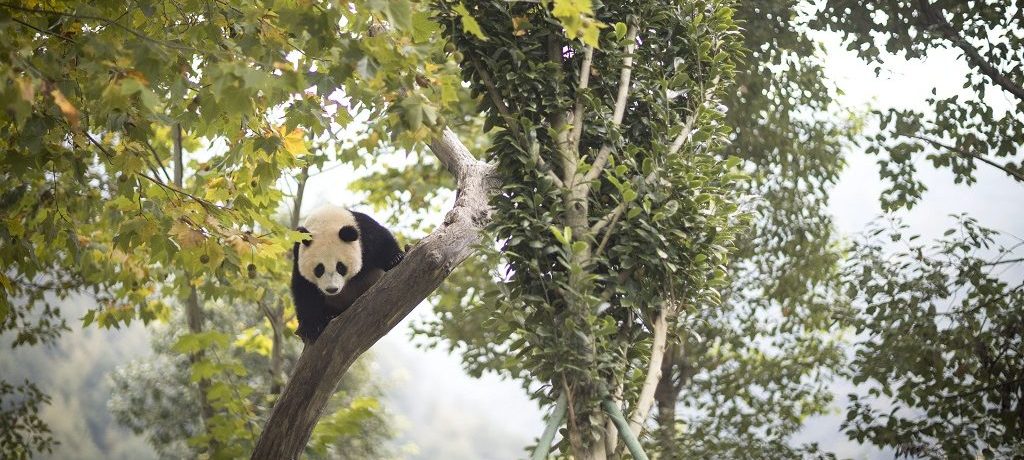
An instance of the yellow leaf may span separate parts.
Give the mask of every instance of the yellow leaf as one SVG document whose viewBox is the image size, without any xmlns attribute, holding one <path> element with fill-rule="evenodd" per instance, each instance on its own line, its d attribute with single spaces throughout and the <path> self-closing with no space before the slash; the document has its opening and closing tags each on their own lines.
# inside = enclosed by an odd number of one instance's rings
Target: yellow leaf
<svg viewBox="0 0 1024 460">
<path fill-rule="evenodd" d="M 13 283 L 11 281 L 1 270 L 0 273 L 0 287 L 2 287 L 6 293 L 12 293 L 14 289 Z"/>
<path fill-rule="evenodd" d="M 252 252 L 253 246 L 242 237 L 238 235 L 232 235 L 227 238 L 228 244 L 234 249 L 237 254 L 247 254 Z"/>
<path fill-rule="evenodd" d="M 202 244 L 205 238 L 205 236 L 200 232 L 193 229 L 186 224 L 180 221 L 175 221 L 170 228 L 170 235 L 180 244 L 182 248 L 191 248 L 196 247 Z"/>
<path fill-rule="evenodd" d="M 569 17 L 587 15 L 592 15 L 592 2 L 589 0 L 555 0 L 552 14 L 557 17 Z"/>
<path fill-rule="evenodd" d="M 297 128 L 289 133 L 286 133 L 287 128 L 283 126 L 280 129 L 280 133 L 284 149 L 289 153 L 296 157 L 301 155 L 307 153 L 304 136 L 304 132 L 301 128 Z"/>
<path fill-rule="evenodd" d="M 54 99 L 55 104 L 58 106 L 70 125 L 77 130 L 79 127 L 79 112 L 71 102 L 66 99 L 66 98 L 60 90 L 55 88 L 51 92 L 51 94 Z"/>
<path fill-rule="evenodd" d="M 528 17 L 517 17 L 512 17 L 513 29 L 513 35 L 518 37 L 523 36 L 528 32 L 525 27 L 529 22 Z"/>
</svg>

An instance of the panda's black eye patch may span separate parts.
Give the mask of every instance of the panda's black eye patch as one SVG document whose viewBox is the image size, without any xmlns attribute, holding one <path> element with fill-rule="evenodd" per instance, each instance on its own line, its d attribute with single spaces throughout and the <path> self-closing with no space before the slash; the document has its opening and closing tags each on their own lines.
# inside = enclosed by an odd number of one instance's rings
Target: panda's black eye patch
<svg viewBox="0 0 1024 460">
<path fill-rule="evenodd" d="M 336 267 L 336 269 L 337 273 L 343 276 L 346 275 L 347 271 L 347 267 L 341 262 L 337 262 Z"/>
<path fill-rule="evenodd" d="M 339 236 L 342 241 L 349 242 L 356 241 L 359 237 L 359 233 L 357 229 L 353 226 L 343 226 L 339 232 Z"/>
<path fill-rule="evenodd" d="M 314 275 L 318 278 L 323 276 L 325 272 L 325 268 L 324 264 L 321 263 L 316 266 L 314 270 Z"/>
</svg>

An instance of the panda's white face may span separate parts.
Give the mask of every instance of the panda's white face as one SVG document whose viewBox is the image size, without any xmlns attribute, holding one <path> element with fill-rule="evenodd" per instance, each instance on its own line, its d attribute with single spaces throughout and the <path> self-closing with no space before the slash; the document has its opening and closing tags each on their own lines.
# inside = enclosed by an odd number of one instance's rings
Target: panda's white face
<svg viewBox="0 0 1024 460">
<path fill-rule="evenodd" d="M 299 244 L 298 259 L 298 268 L 301 276 L 316 286 L 324 295 L 331 296 L 340 293 L 346 282 L 358 273 L 362 267 L 362 251 L 357 223 L 352 213 L 342 207 L 328 206 L 317 209 L 306 219 L 303 229 L 311 235 L 311 239 Z"/>
</svg>

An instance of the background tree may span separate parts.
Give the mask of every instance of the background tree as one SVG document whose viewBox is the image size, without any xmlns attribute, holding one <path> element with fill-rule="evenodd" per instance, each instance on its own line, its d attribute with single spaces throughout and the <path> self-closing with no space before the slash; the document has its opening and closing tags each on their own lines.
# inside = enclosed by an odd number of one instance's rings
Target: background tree
<svg viewBox="0 0 1024 460">
<path fill-rule="evenodd" d="M 552 8 L 496 2 L 475 2 L 441 7 L 446 32 L 464 58 L 463 77 L 481 97 L 487 127 L 496 127 L 488 154 L 496 163 L 502 187 L 494 202 L 495 216 L 491 227 L 501 246 L 501 296 L 487 291 L 478 297 L 495 303 L 483 308 L 485 329 L 496 332 L 484 340 L 515 361 L 510 370 L 545 390 L 536 394 L 545 401 L 568 397 L 570 407 L 564 448 L 578 458 L 604 458 L 615 448 L 615 434 L 598 408 L 601 401 L 611 397 L 642 421 L 651 407 L 657 367 L 648 366 L 651 356 L 662 353 L 670 326 L 675 332 L 677 314 L 718 302 L 729 247 L 738 217 L 732 189 L 734 162 L 719 161 L 713 156 L 725 138 L 717 98 L 732 74 L 732 56 L 738 51 L 731 8 L 712 1 L 679 6 L 665 3 L 590 6 L 555 3 Z"/>
<path fill-rule="evenodd" d="M 1024 182 L 1024 120 L 1019 114 L 1024 108 L 1024 83 L 1020 76 L 1024 67 L 1024 36 L 1021 32 L 1022 9 L 1018 2 L 998 0 L 967 2 L 940 0 L 897 1 L 884 3 L 866 3 L 844 0 L 826 1 L 810 25 L 815 29 L 836 31 L 841 34 L 847 47 L 879 71 L 888 59 L 920 59 L 939 49 L 955 49 L 969 68 L 963 78 L 963 86 L 972 96 L 934 94 L 928 101 L 928 110 L 895 108 L 876 113 L 880 128 L 867 150 L 880 155 L 880 175 L 891 184 L 881 198 L 883 208 L 889 210 L 913 206 L 926 188 L 916 174 L 915 157 L 923 152 L 934 167 L 949 169 L 957 182 L 973 183 L 975 170 L 981 165 L 997 168 L 1018 182 Z M 992 103 L 1002 97 L 1008 102 L 1002 109 Z"/>
<path fill-rule="evenodd" d="M 845 270 L 852 296 L 858 299 L 859 308 L 853 324 L 864 339 L 858 341 L 853 362 L 853 381 L 867 387 L 866 394 L 851 394 L 843 429 L 851 438 L 894 449 L 898 456 L 918 458 L 980 457 L 989 458 L 1010 458 L 1020 455 L 1024 430 L 1024 384 L 1021 323 L 1024 318 L 1024 287 L 1019 272 L 1005 271 L 1022 261 L 1020 249 L 1024 244 L 1017 238 L 1009 248 L 997 243 L 1007 237 L 981 226 L 973 219 L 960 215 L 957 226 L 945 232 L 945 237 L 933 243 L 922 243 L 902 225 L 879 226 L 855 246 L 855 251 Z M 894 241 L 901 242 L 899 251 L 889 248 Z"/>
<path fill-rule="evenodd" d="M 209 443 L 207 436 L 218 436 L 217 443 L 225 447 L 219 453 L 232 457 L 243 457 L 248 454 L 275 396 L 275 379 L 271 370 L 273 346 L 270 333 L 263 331 L 268 322 L 264 312 L 249 305 L 213 304 L 206 309 L 207 332 L 200 336 L 188 333 L 183 312 L 175 315 L 167 324 L 155 329 L 152 338 L 154 355 L 130 362 L 111 375 L 114 383 L 109 407 L 119 423 L 146 437 L 162 458 L 195 458 Z M 392 454 L 388 441 L 393 433 L 388 416 L 384 413 L 380 400 L 381 395 L 364 358 L 346 374 L 324 418 L 318 426 L 304 455 L 311 458 L 389 458 Z M 230 426 L 217 420 L 216 430 L 207 430 L 202 419 L 201 401 L 192 389 L 200 377 L 210 381 L 208 399 L 216 415 L 222 414 L 235 422 Z M 198 344 L 208 337 L 212 338 L 204 348 L 209 354 L 209 365 L 194 367 L 182 350 L 195 337 Z M 284 343 L 285 349 L 280 351 L 284 368 L 289 369 L 301 350 L 301 341 L 293 339 Z"/>
<path fill-rule="evenodd" d="M 737 20 L 742 22 L 748 55 L 738 66 L 735 90 L 725 92 L 726 121 L 733 129 L 730 143 L 722 150 L 709 152 L 721 158 L 741 157 L 753 180 L 736 184 L 746 193 L 758 196 L 748 206 L 756 213 L 753 228 L 739 240 L 739 250 L 728 266 L 732 278 L 721 305 L 705 304 L 679 315 L 679 326 L 669 333 L 657 393 L 659 436 L 650 439 L 648 451 L 685 456 L 781 455 L 791 449 L 786 438 L 799 429 L 807 416 L 825 411 L 831 398 L 829 375 L 841 362 L 840 345 L 835 335 L 834 312 L 842 309 L 837 290 L 840 253 L 827 207 L 828 187 L 836 180 L 843 164 L 841 142 L 855 133 L 842 119 L 835 119 L 835 91 L 823 75 L 817 45 L 796 22 L 796 2 L 738 3 Z M 506 335 L 494 328 L 499 310 L 493 299 L 501 297 L 498 283 L 504 280 L 498 252 L 486 251 L 456 272 L 435 298 L 437 318 L 416 326 L 417 332 L 462 354 L 464 367 L 473 376 L 490 370 L 519 378 L 527 390 L 536 388 L 521 359 L 511 352 Z"/>
<path fill-rule="evenodd" d="M 983 456 L 987 458 L 1019 455 L 1023 391 L 1017 364 L 1024 335 L 1016 325 L 1024 309 L 1020 296 L 1020 238 L 988 229 L 967 216 L 957 216 L 958 223 L 935 242 L 925 243 L 903 225 L 880 225 L 853 246 L 853 256 L 844 269 L 844 281 L 858 308 L 851 324 L 859 334 L 849 374 L 865 391 L 850 395 L 844 429 L 851 438 L 894 449 L 898 456 L 933 458 Z M 848 48 L 880 71 L 891 60 L 924 58 L 945 47 L 956 51 L 966 70 L 963 81 L 964 94 L 940 95 L 934 88 L 926 110 L 899 108 L 876 112 L 878 131 L 868 142 L 868 152 L 878 154 L 881 176 L 890 182 L 880 200 L 884 210 L 914 207 L 926 188 L 915 166 L 915 156 L 922 153 L 935 168 L 949 169 L 957 183 L 974 184 L 978 167 L 995 168 L 1020 185 L 1024 147 L 1024 92 L 1019 78 L 1024 60 L 1020 17 L 1024 13 L 1018 1 L 959 2 L 922 0 L 889 2 L 885 4 L 827 1 L 810 27 L 840 32 Z"/>
</svg>

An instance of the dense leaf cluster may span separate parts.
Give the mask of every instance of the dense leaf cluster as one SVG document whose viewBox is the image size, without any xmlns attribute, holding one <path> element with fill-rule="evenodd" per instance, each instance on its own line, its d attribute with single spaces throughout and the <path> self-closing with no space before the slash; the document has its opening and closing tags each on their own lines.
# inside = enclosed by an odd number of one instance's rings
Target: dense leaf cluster
<svg viewBox="0 0 1024 460">
<path fill-rule="evenodd" d="M 859 242 L 844 274 L 851 280 L 849 296 L 858 299 L 860 310 L 852 325 L 866 338 L 858 343 L 852 366 L 854 382 L 866 384 L 867 394 L 851 394 L 844 429 L 854 439 L 893 448 L 898 455 L 919 458 L 941 458 L 960 457 L 1013 458 L 1024 453 L 1024 372 L 1024 285 L 1019 284 L 1019 274 L 1007 270 L 1020 260 L 1019 241 L 1007 248 L 996 243 L 1007 238 L 978 224 L 975 220 L 961 215 L 957 226 L 947 231 L 944 238 L 931 244 L 919 243 L 902 225 L 876 228 L 872 238 Z M 898 240 L 904 248 L 894 253 L 886 245 Z"/>
<path fill-rule="evenodd" d="M 80 291 L 95 298 L 99 307 L 83 316 L 84 326 L 118 327 L 133 321 L 168 320 L 173 307 L 186 309 L 192 341 L 230 334 L 202 320 L 205 307 L 221 300 L 268 313 L 252 333 L 280 348 L 285 337 L 289 260 L 282 256 L 298 236 L 276 219 L 299 171 L 317 171 L 329 157 L 318 153 L 328 148 L 357 167 L 373 157 L 367 153 L 385 139 L 407 146 L 427 138 L 444 111 L 461 103 L 463 92 L 454 64 L 444 56 L 428 11 L 410 2 L 214 1 L 73 2 L 32 0 L 0 5 L 0 111 L 0 222 L 0 332 L 10 331 L 14 346 L 50 341 L 67 327 L 55 302 Z M 217 379 L 232 369 L 216 367 L 202 345 L 178 349 L 191 357 L 206 425 L 204 434 L 193 439 L 196 446 L 209 444 L 208 454 L 231 444 L 232 436 L 251 437 L 242 421 L 250 406 L 216 405 Z M 337 138 L 356 113 L 373 121 L 352 138 Z M 199 343 L 216 349 L 221 340 Z"/>
<path fill-rule="evenodd" d="M 443 323 L 456 341 L 464 337 L 482 346 L 467 352 L 491 357 L 475 369 L 499 368 L 554 389 L 537 394 L 547 399 L 565 391 L 574 392 L 578 412 L 589 413 L 603 394 L 622 386 L 623 400 L 634 401 L 645 374 L 652 320 L 662 311 L 683 311 L 717 305 L 726 282 L 725 264 L 741 219 L 737 204 L 738 160 L 723 161 L 716 157 L 728 137 L 719 100 L 722 89 L 731 79 L 740 44 L 730 6 L 724 2 L 605 4 L 590 10 L 588 3 L 464 2 L 465 11 L 440 5 L 445 32 L 463 57 L 463 76 L 481 101 L 487 128 L 494 128 L 488 155 L 496 164 L 503 186 L 492 202 L 495 209 L 492 229 L 501 247 L 500 291 L 481 280 L 449 298 L 469 302 L 468 317 L 483 320 L 486 339 L 469 330 L 459 333 L 460 321 Z M 596 40 L 575 41 L 566 17 L 605 28 Z M 631 80 L 620 86 L 626 57 L 632 57 Z M 475 19 L 476 32 L 461 19 L 468 14 Z M 620 90 L 629 94 L 620 104 Z"/>
</svg>

